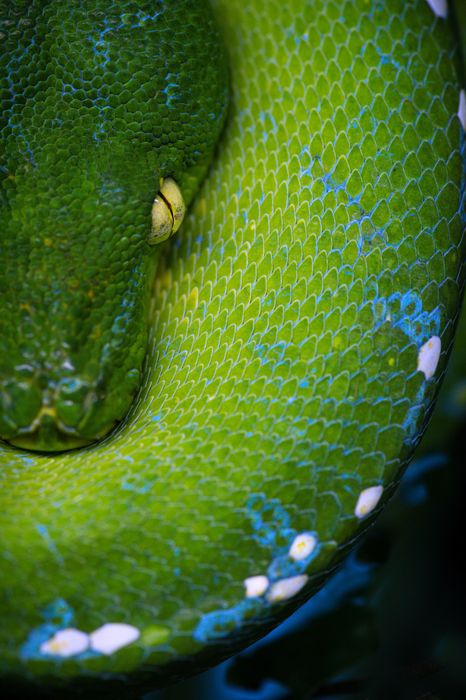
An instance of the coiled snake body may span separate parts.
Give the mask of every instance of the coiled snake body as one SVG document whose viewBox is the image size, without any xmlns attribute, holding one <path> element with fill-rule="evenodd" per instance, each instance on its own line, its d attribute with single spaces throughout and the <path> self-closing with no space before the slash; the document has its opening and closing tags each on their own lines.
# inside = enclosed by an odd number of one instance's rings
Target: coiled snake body
<svg viewBox="0 0 466 700">
<path fill-rule="evenodd" d="M 214 163 L 180 232 L 163 250 L 149 304 L 156 252 L 147 245 L 151 207 L 161 178 L 174 177 L 188 203 L 205 172 L 226 112 L 225 61 L 208 7 L 198 2 L 21 2 L 0 2 L 2 137 L 0 380 L 2 438 L 27 449 L 76 447 L 104 434 L 125 412 L 138 384 L 149 331 L 145 378 L 133 409 L 117 431 L 93 446 L 49 455 L 1 445 L 0 668 L 9 680 L 78 691 L 100 682 L 98 698 L 124 684 L 143 689 L 221 658 L 268 630 L 320 586 L 393 489 L 426 424 L 451 345 L 462 285 L 466 100 L 458 76 L 459 57 L 447 2 L 419 0 L 215 0 L 213 7 L 230 57 L 231 109 Z M 147 56 L 158 56 L 164 70 L 159 84 Z M 57 438 L 57 420 L 69 431 Z"/>
</svg>

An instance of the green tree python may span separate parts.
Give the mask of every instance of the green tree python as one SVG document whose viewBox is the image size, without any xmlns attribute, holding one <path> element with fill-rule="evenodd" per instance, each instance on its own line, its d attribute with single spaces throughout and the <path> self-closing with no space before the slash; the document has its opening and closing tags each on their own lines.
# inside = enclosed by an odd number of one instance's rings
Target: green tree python
<svg viewBox="0 0 466 700">
<path fill-rule="evenodd" d="M 466 105 L 453 8 L 444 0 L 214 0 L 211 5 L 197 0 L 4 0 L 0 2 L 1 189 L 0 212 L 0 539 L 0 667 L 6 689 L 27 688 L 35 697 L 97 691 L 97 697 L 134 696 L 221 660 L 267 632 L 319 588 L 389 497 L 425 429 L 451 349 L 464 277 Z"/>
</svg>

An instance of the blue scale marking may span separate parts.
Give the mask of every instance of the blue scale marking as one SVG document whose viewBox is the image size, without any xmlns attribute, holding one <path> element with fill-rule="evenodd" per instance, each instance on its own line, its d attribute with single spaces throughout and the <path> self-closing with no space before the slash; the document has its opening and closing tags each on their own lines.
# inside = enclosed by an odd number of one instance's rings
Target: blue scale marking
<svg viewBox="0 0 466 700">
<path fill-rule="evenodd" d="M 307 558 L 297 561 L 290 558 L 288 552 L 290 547 L 298 533 L 291 525 L 291 519 L 289 514 L 277 499 L 267 499 L 263 493 L 257 493 L 250 496 L 246 503 L 246 511 L 251 521 L 253 531 L 252 538 L 259 545 L 270 549 L 271 561 L 265 573 L 271 583 L 281 579 L 300 575 L 308 568 L 312 560 L 318 555 L 320 548 L 319 541 L 315 548 Z M 255 615 L 268 608 L 270 604 L 263 596 L 262 597 L 244 598 L 235 605 L 227 609 L 215 610 L 202 616 L 193 634 L 194 638 L 202 644 L 223 637 L 228 634 L 235 628 L 240 626 L 245 617 L 251 614 Z M 309 534 L 317 535 L 309 529 Z"/>
</svg>

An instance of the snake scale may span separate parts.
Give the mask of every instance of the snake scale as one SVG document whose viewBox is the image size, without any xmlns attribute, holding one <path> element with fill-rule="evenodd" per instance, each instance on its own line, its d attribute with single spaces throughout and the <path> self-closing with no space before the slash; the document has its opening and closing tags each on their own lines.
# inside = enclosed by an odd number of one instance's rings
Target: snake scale
<svg viewBox="0 0 466 700">
<path fill-rule="evenodd" d="M 1 196 L 0 345 L 0 552 L 0 671 L 12 697 L 19 688 L 35 697 L 134 696 L 217 662 L 264 634 L 318 589 L 391 494 L 427 424 L 451 348 L 464 278 L 466 108 L 453 8 L 444 0 L 216 0 L 211 5 L 184 0 L 0 1 Z M 226 115 L 229 92 L 228 116 L 212 164 L 182 226 L 169 243 L 149 247 L 151 204 L 164 178 L 173 178 L 188 205 L 205 174 Z M 64 437 L 56 431 L 57 419 L 82 431 L 83 443 L 74 428 Z M 43 308 L 22 299 L 33 289 Z M 121 420 L 138 387 L 139 392 L 126 418 Z M 229 87 L 222 43 L 228 53 Z M 157 55 L 163 74 L 152 70 Z M 27 432 L 36 415 L 40 428 Z"/>
</svg>

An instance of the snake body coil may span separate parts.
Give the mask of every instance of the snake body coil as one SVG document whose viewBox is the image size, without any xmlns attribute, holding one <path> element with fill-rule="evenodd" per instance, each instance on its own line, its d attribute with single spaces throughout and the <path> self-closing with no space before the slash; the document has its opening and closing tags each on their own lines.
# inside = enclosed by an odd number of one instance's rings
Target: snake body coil
<svg viewBox="0 0 466 700">
<path fill-rule="evenodd" d="M 163 251 L 152 297 L 147 371 L 136 406 L 116 433 L 96 445 L 56 455 L 25 453 L 5 444 L 0 447 L 0 669 L 15 688 L 20 682 L 77 693 L 99 682 L 97 698 L 127 686 L 138 692 L 219 659 L 267 631 L 321 585 L 393 489 L 425 427 L 451 346 L 463 281 L 466 99 L 458 77 L 459 57 L 447 3 L 433 0 L 214 0 L 213 5 L 229 53 L 232 105 L 217 157 L 179 234 Z M 120 269 L 133 272 L 139 265 L 128 231 L 136 222 L 141 240 L 150 226 L 150 207 L 161 177 L 174 177 L 188 202 L 204 173 L 226 110 L 223 51 L 209 57 L 215 27 L 191 2 L 40 2 L 41 48 L 25 2 L 0 2 L 1 96 L 11 111 L 2 113 L 0 245 L 8 247 L 8 277 L 0 270 L 0 287 L 8 313 L 0 319 L 1 435 L 10 442 L 41 403 L 21 402 L 32 377 L 15 375 L 21 357 L 56 357 L 58 370 L 65 359 L 49 314 L 38 310 L 37 325 L 25 321 L 31 309 L 13 306 L 19 289 L 28 289 L 60 266 L 62 287 L 49 303 L 87 339 L 78 361 L 87 361 L 102 387 L 102 334 L 121 330 L 126 340 L 104 366 L 120 368 L 110 381 L 114 403 L 121 385 L 124 396 L 111 417 L 95 408 L 96 387 L 65 386 L 79 398 L 63 407 L 63 423 L 88 427 L 120 420 L 136 388 L 146 341 L 149 274 L 124 277 L 123 294 L 117 282 Z M 213 95 L 211 104 L 203 87 L 189 106 L 200 119 L 164 122 L 159 141 L 169 165 L 159 174 L 151 137 L 157 118 L 136 107 L 148 78 L 130 67 L 161 14 L 184 8 L 169 31 L 183 30 L 170 57 L 173 65 L 162 104 L 176 100 L 180 83 L 177 66 L 189 62 L 191 37 Z M 73 235 L 72 216 L 87 231 L 97 194 L 114 205 L 119 239 L 104 258 L 91 246 L 78 249 L 85 284 L 76 283 L 77 258 L 59 257 L 57 241 Z M 61 131 L 59 108 L 67 94 L 88 107 L 79 140 L 51 141 Z M 185 162 L 169 160 L 188 123 L 203 139 Z M 38 172 L 32 135 L 47 153 L 50 172 L 30 191 L 21 189 L 26 177 Z M 119 83 L 114 93 L 100 80 L 89 94 L 79 80 L 98 73 L 103 64 Z M 13 260 L 40 238 L 24 277 L 12 278 Z M 73 279 L 94 310 L 85 323 L 75 315 Z M 118 305 L 129 298 L 140 315 L 131 328 L 119 319 Z M 54 115 L 44 132 L 31 115 L 50 100 Z M 36 50 L 53 61 L 34 73 L 22 70 Z M 119 60 L 112 54 L 121 23 L 126 34 Z M 129 367 L 125 359 L 134 328 L 139 339 Z M 93 279 L 109 303 L 100 307 L 93 302 Z M 108 220 L 96 219 L 100 231 L 112 230 L 112 205 L 107 206 Z M 69 5 L 84 8 L 82 17 L 67 16 Z M 54 387 L 72 374 L 54 374 Z M 83 154 L 86 138 L 97 145 Z"/>
</svg>

